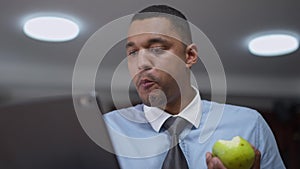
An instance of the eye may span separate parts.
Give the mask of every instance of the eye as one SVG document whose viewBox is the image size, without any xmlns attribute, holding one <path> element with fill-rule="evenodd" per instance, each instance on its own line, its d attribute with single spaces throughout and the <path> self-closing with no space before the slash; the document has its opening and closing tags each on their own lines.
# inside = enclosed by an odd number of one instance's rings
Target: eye
<svg viewBox="0 0 300 169">
<path fill-rule="evenodd" d="M 164 51 L 163 47 L 151 47 L 150 49 L 149 47 L 149 51 L 154 54 L 157 55 L 165 53 L 164 52 Z"/>
<path fill-rule="evenodd" d="M 128 56 L 134 56 L 138 54 L 138 50 L 131 50 L 128 52 Z"/>
</svg>

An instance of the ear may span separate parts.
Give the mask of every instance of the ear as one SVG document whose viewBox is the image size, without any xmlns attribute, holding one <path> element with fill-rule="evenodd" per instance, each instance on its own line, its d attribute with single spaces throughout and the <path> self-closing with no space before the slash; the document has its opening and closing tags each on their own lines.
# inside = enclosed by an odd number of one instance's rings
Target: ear
<svg viewBox="0 0 300 169">
<path fill-rule="evenodd" d="M 186 54 L 185 52 L 186 58 L 185 57 L 186 61 L 186 66 L 189 68 L 191 68 L 193 64 L 195 64 L 197 62 L 198 58 L 198 53 L 197 46 L 195 44 L 191 44 L 187 46 L 186 49 Z"/>
</svg>

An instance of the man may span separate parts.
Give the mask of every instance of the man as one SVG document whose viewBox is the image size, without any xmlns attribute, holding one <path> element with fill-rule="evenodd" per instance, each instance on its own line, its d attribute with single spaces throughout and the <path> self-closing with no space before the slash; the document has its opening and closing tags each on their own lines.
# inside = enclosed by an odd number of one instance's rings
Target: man
<svg viewBox="0 0 300 169">
<path fill-rule="evenodd" d="M 213 102 L 202 101 L 197 89 L 191 85 L 190 78 L 190 68 L 197 62 L 198 54 L 196 45 L 192 43 L 191 32 L 187 21 L 184 15 L 177 10 L 171 7 L 163 5 L 154 5 L 144 9 L 134 16 L 129 28 L 126 47 L 128 63 L 128 66 L 132 80 L 143 103 L 134 107 L 118 110 L 108 113 L 104 117 L 108 127 L 120 164 L 122 168 L 152 169 L 165 168 L 169 165 L 177 167 L 182 160 L 187 167 L 178 167 L 181 168 L 189 168 L 193 169 L 214 168 L 224 169 L 225 167 L 217 157 L 213 157 L 210 152 L 214 143 L 219 139 L 228 139 L 238 135 L 243 137 L 249 141 L 254 147 L 256 155 L 254 164 L 251 168 L 264 168 L 269 169 L 285 168 L 278 151 L 274 137 L 268 126 L 259 113 L 251 109 L 229 105 L 224 106 L 222 117 L 217 127 L 207 141 L 203 142 L 199 141 L 199 136 L 207 131 L 203 130 L 206 118 L 215 111 L 212 107 L 221 105 Z M 173 145 L 173 136 L 170 140 L 170 130 L 165 125 L 172 116 L 178 116 L 188 123 L 186 128 L 179 134 L 179 140 Z M 169 157 L 169 155 L 178 144 L 181 152 Z M 174 157 L 179 154 L 184 156 Z M 173 162 L 169 162 L 170 158 Z"/>
</svg>

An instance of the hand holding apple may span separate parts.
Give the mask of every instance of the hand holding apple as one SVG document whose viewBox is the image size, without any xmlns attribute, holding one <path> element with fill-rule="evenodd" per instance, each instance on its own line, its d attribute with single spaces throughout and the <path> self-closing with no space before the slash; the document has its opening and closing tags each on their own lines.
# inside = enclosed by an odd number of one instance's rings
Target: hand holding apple
<svg viewBox="0 0 300 169">
<path fill-rule="evenodd" d="M 215 143 L 213 147 L 212 154 L 214 157 L 218 157 L 226 168 L 229 169 L 250 169 L 252 166 L 254 162 L 255 158 L 255 152 L 250 143 L 246 140 L 239 136 L 235 136 L 232 140 L 229 141 L 225 140 L 220 140 Z"/>
</svg>

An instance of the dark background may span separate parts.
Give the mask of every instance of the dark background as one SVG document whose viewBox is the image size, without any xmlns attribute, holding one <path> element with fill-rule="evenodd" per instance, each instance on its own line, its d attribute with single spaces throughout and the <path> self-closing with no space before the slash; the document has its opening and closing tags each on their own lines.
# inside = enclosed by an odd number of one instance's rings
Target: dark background
<svg viewBox="0 0 300 169">
<path fill-rule="evenodd" d="M 300 30 L 300 0 L 266 0 L 262 1 L 216 0 L 192 0 L 188 1 L 176 0 L 169 1 L 153 0 L 128 0 L 124 1 L 112 0 L 108 1 L 94 0 L 54 0 L 50 1 L 42 0 L 10 0 L 0 2 L 0 104 L 0 131 L 4 134 L 0 134 L 1 148 L 5 145 L 3 137 L 14 140 L 5 150 L 1 149 L 0 161 L 12 164 L 17 168 L 30 163 L 30 157 L 36 157 L 40 154 L 40 159 L 46 163 L 56 162 L 64 168 L 71 167 L 75 165 L 85 168 L 98 164 L 96 159 L 100 151 L 81 130 L 79 123 L 75 124 L 76 118 L 72 102 L 72 78 L 75 62 L 84 44 L 99 28 L 116 19 L 133 13 L 151 4 L 168 4 L 182 11 L 194 25 L 198 27 L 209 39 L 216 49 L 222 62 L 226 76 L 227 88 L 227 103 L 250 107 L 258 110 L 265 118 L 274 133 L 287 168 L 296 169 L 300 168 L 298 157 L 300 134 L 299 112 L 300 94 L 300 64 L 299 50 L 291 54 L 273 58 L 268 58 L 253 56 L 247 49 L 247 43 L 251 37 L 263 33 L 280 32 L 294 34 L 299 40 Z M 22 27 L 25 20 L 34 16 L 43 16 L 48 14 L 67 17 L 78 23 L 81 29 L 79 36 L 72 41 L 59 43 L 42 42 L 28 38 L 23 34 Z M 111 77 L 117 65 L 126 58 L 123 44 L 121 39 L 106 55 L 105 60 L 100 65 L 96 79 L 96 90 L 100 95 L 104 112 L 114 109 L 115 105 L 111 101 L 110 89 Z M 202 98 L 210 100 L 211 96 L 211 90 L 208 75 L 201 61 L 191 69 L 196 77 Z M 118 83 L 116 90 L 119 99 L 125 101 L 130 90 L 133 104 L 139 102 L 134 92 L 122 83 Z M 58 153 L 53 152 L 52 147 L 59 147 L 69 143 L 69 148 Z M 34 145 L 31 141 L 45 140 L 51 145 Z M 126 71 L 122 71 L 122 77 L 127 77 Z M 19 148 L 27 152 L 20 155 Z M 89 64 L 83 69 L 89 72 Z M 220 76 L 220 72 L 214 72 L 213 75 Z M 120 106 L 129 106 L 121 101 Z M 67 119 L 72 119 L 73 123 L 67 122 Z M 47 161 L 47 156 L 54 161 Z M 204 49 L 199 45 L 199 51 Z M 82 84 L 86 83 L 83 77 Z M 19 162 L 13 163 L 13 159 Z M 88 146 L 88 150 L 83 148 Z M 49 135 L 45 134 L 44 129 Z M 53 126 L 50 130 L 49 126 Z"/>
</svg>

